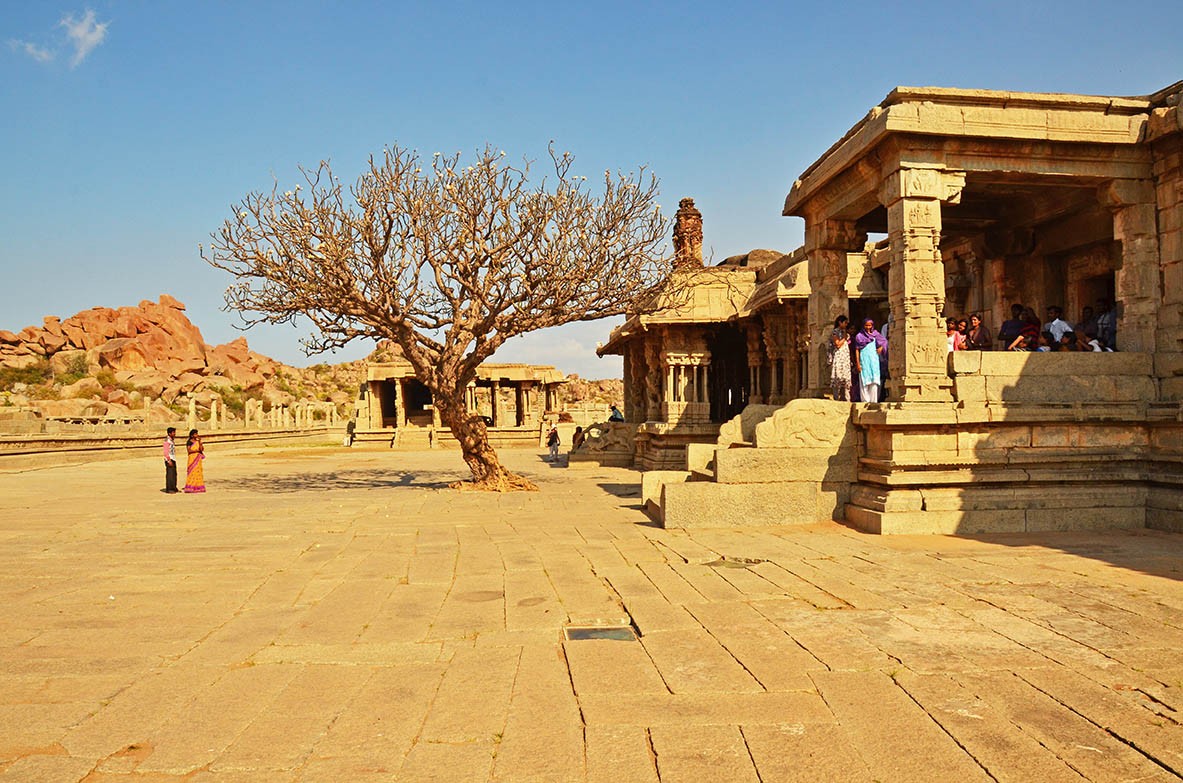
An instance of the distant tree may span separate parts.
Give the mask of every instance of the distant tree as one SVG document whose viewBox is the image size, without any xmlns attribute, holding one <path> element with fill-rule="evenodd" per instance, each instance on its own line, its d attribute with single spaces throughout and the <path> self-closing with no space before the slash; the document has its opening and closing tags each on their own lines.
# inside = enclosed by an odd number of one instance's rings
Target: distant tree
<svg viewBox="0 0 1183 783">
<path fill-rule="evenodd" d="M 432 396 L 441 418 L 459 441 L 475 487 L 495 490 L 532 489 L 530 482 L 504 468 L 489 443 L 484 419 L 466 407 L 465 391 L 478 369 L 508 338 L 552 326 L 638 312 L 654 307 L 674 264 L 664 248 L 668 225 L 657 204 L 658 181 L 644 169 L 628 174 L 603 173 L 603 190 L 593 195 L 585 177 L 572 175 L 573 156 L 549 150 L 554 173 L 531 185 L 531 161 L 511 166 L 493 146 L 477 152 L 469 165 L 458 154 L 421 159 L 417 152 L 396 146 L 370 158 L 368 168 L 350 187 L 343 186 L 325 161 L 314 169 L 301 169 L 306 185 L 247 194 L 201 255 L 210 264 L 236 277 L 224 296 L 246 324 L 288 322 L 306 316 L 319 331 L 304 341 L 306 354 L 337 348 L 362 337 L 394 340 Z"/>
</svg>

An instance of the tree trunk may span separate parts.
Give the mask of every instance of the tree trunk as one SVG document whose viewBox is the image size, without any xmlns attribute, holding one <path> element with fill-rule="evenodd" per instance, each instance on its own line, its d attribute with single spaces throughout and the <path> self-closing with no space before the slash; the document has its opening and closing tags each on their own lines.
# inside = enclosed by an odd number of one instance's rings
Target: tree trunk
<svg viewBox="0 0 1183 783">
<path fill-rule="evenodd" d="M 464 460 L 472 472 L 472 481 L 453 482 L 452 488 L 502 492 L 511 491 L 537 491 L 537 487 L 527 479 L 508 470 L 501 464 L 495 451 L 489 443 L 486 425 L 482 417 L 468 411 L 464 399 L 464 388 L 450 396 L 433 391 L 433 401 L 439 410 L 441 421 L 450 427 L 453 435 L 460 444 Z"/>
</svg>

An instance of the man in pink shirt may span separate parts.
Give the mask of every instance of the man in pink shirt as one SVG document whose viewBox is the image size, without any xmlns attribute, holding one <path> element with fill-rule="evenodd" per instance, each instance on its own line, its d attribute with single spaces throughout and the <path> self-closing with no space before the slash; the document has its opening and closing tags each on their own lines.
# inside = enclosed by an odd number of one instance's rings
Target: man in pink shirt
<svg viewBox="0 0 1183 783">
<path fill-rule="evenodd" d="M 175 437 L 176 432 L 175 427 L 168 427 L 166 437 L 162 444 L 166 475 L 166 485 L 164 492 L 172 494 L 178 492 Z"/>
</svg>

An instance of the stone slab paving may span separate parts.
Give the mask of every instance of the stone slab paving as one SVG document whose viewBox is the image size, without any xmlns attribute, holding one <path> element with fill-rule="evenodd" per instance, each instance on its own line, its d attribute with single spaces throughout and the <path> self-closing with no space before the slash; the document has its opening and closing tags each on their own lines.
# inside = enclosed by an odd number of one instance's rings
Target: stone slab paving
<svg viewBox="0 0 1183 783">
<path fill-rule="evenodd" d="M 500 496 L 446 490 L 464 468 L 456 454 L 276 449 L 222 453 L 212 444 L 206 496 L 165 496 L 157 460 L 144 458 L 0 474 L 0 781 L 229 783 L 239 781 L 713 781 L 1167 781 L 1183 775 L 1183 536 L 1146 531 L 955 538 L 866 536 L 834 523 L 803 528 L 666 531 L 651 526 L 640 510 L 638 475 L 628 470 L 552 468 L 533 452 L 506 452 L 506 461 L 538 481 L 541 492 Z M 563 641 L 564 625 L 629 625 L 639 639 Z"/>
</svg>

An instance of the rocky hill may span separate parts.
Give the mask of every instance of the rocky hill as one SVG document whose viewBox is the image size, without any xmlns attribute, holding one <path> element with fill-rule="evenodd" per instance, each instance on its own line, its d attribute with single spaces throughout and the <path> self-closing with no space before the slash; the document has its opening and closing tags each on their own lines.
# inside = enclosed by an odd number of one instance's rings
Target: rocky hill
<svg viewBox="0 0 1183 783">
<path fill-rule="evenodd" d="M 563 392 L 566 401 L 570 404 L 584 403 L 589 404 L 594 403 L 606 407 L 610 405 L 623 405 L 623 380 L 618 378 L 611 379 L 593 380 L 584 379 L 575 374 L 570 374 Z"/>
<path fill-rule="evenodd" d="M 294 368 L 252 351 L 243 337 L 217 347 L 206 344 L 198 328 L 185 316 L 185 306 L 171 296 L 162 295 L 157 303 L 145 300 L 135 307 L 93 308 L 63 320 L 50 315 L 41 326 L 29 326 L 16 333 L 0 330 L 0 406 L 34 409 L 46 417 L 119 416 L 144 407 L 145 398 L 152 403 L 150 419 L 171 420 L 179 410 L 178 399 L 192 397 L 205 409 L 213 398 L 222 399 L 232 417 L 241 416 L 247 398 L 262 400 L 271 405 L 290 404 L 298 400 L 332 401 L 343 410 L 353 399 L 364 376 L 364 362 Z"/>
</svg>

